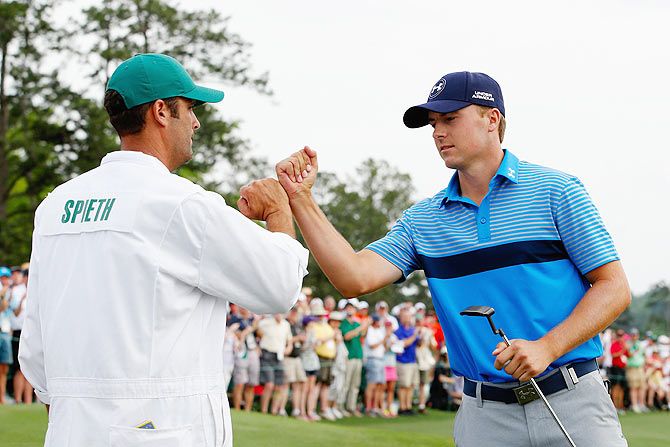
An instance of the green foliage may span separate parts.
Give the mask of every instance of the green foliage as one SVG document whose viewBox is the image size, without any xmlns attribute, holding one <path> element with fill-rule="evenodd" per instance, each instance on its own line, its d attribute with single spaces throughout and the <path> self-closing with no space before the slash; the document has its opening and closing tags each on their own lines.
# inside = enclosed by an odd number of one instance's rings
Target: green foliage
<svg viewBox="0 0 670 447">
<path fill-rule="evenodd" d="M 627 310 L 618 318 L 614 325 L 614 327 L 628 329 L 635 327 L 643 331 L 652 331 L 655 335 L 664 334 L 670 334 L 670 288 L 665 282 L 661 282 L 651 287 L 650 290 L 639 296 L 634 296 L 631 304 Z"/>
<path fill-rule="evenodd" d="M 320 173 L 315 188 L 315 196 L 323 211 L 333 225 L 358 252 L 370 243 L 383 237 L 388 231 L 391 225 L 412 203 L 411 196 L 414 190 L 410 176 L 400 172 L 385 161 L 369 159 L 356 169 L 356 174 L 342 181 L 333 173 Z M 405 284 L 389 286 L 366 297 L 373 304 L 382 299 L 392 304 L 409 299 L 426 301 L 428 297 L 425 282 L 421 274 L 413 274 Z M 309 274 L 305 280 L 305 284 L 315 289 L 315 294 L 322 297 L 329 295 L 339 298 L 338 292 L 329 282 L 314 260 L 310 257 Z"/>
<path fill-rule="evenodd" d="M 117 64 L 138 52 L 165 52 L 179 59 L 194 77 L 227 84 L 248 86 L 262 94 L 270 94 L 267 73 L 254 74 L 250 63 L 249 44 L 228 29 L 228 19 L 215 11 L 186 11 L 165 0 L 107 0 L 72 15 L 67 24 L 59 25 L 52 18 L 53 10 L 65 4 L 57 0 L 19 0 L 0 4 L 0 262 L 19 263 L 29 258 L 33 214 L 40 201 L 57 185 L 98 165 L 105 154 L 118 148 L 119 141 L 102 106 L 104 86 Z M 269 170 L 266 160 L 250 156 L 249 143 L 236 135 L 238 123 L 224 119 L 212 106 L 204 105 L 196 110 L 202 126 L 194 138 L 194 159 L 178 173 L 210 189 L 217 189 L 228 198 L 233 198 L 240 186 L 253 178 L 265 176 Z M 80 63 L 84 77 L 69 84 L 59 79 L 57 70 L 47 71 L 46 60 L 58 60 L 64 66 L 73 54 Z M 213 166 L 224 175 L 214 176 Z"/>
</svg>

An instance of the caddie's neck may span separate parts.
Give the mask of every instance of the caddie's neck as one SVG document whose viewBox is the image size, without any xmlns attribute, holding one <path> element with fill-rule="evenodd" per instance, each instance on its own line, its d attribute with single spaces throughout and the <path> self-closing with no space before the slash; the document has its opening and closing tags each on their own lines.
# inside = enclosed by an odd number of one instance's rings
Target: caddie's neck
<svg viewBox="0 0 670 447">
<path fill-rule="evenodd" d="M 498 170 L 504 157 L 504 153 L 499 143 L 493 143 L 488 147 L 482 151 L 480 156 L 472 160 L 467 166 L 463 166 L 458 169 L 458 176 L 462 196 L 470 199 L 479 206 L 488 192 L 490 182 Z"/>
<path fill-rule="evenodd" d="M 155 157 L 163 163 L 167 167 L 169 171 L 173 171 L 181 165 L 174 158 L 170 149 L 166 143 L 160 132 L 155 129 L 147 128 L 136 134 L 127 135 L 121 138 L 121 150 L 141 152 Z"/>
</svg>

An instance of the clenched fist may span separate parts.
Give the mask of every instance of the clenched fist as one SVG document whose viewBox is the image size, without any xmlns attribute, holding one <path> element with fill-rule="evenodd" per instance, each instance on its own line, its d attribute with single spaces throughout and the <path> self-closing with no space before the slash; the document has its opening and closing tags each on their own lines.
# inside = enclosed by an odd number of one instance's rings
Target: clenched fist
<svg viewBox="0 0 670 447">
<path fill-rule="evenodd" d="M 237 203 L 239 209 L 242 214 L 251 219 L 258 220 L 267 221 L 269 216 L 278 212 L 285 213 L 290 216 L 290 208 L 287 194 L 277 180 L 269 178 L 260 180 L 256 180 L 241 188 L 240 193 L 240 198 Z"/>
<path fill-rule="evenodd" d="M 306 146 L 305 148 L 293 154 L 276 165 L 276 173 L 280 183 L 288 195 L 289 199 L 292 199 L 301 193 L 309 193 L 316 179 L 318 169 L 317 152 Z"/>
</svg>

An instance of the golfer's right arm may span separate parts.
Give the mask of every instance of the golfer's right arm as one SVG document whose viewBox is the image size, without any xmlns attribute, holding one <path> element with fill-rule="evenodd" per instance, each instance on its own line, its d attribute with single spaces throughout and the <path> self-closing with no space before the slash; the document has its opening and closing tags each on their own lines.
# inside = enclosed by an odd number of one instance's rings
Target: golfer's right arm
<svg viewBox="0 0 670 447">
<path fill-rule="evenodd" d="M 381 256 L 370 250 L 355 251 L 333 226 L 316 203 L 311 193 L 311 189 L 317 174 L 318 167 L 315 152 L 306 148 L 279 163 L 276 168 L 277 174 L 280 182 L 288 194 L 292 212 L 310 251 L 329 280 L 344 297 L 355 297 L 372 292 L 396 281 L 402 277 L 401 270 Z"/>
</svg>

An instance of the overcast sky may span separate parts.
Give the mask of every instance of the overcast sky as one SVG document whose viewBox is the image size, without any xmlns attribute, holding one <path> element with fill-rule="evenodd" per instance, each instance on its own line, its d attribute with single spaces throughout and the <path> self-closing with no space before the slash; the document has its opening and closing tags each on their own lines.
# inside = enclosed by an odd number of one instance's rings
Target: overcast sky
<svg viewBox="0 0 670 447">
<path fill-rule="evenodd" d="M 670 128 L 670 65 L 667 49 L 670 2 L 645 0 L 571 1 L 552 2 L 524 1 L 401 1 L 341 0 L 336 2 L 310 1 L 235 0 L 218 1 L 200 0 L 181 3 L 190 8 L 214 8 L 231 17 L 230 28 L 252 44 L 252 61 L 259 72 L 268 70 L 274 95 L 271 99 L 242 88 L 224 87 L 226 97 L 219 107 L 226 117 L 241 119 L 241 134 L 251 140 L 254 152 L 274 162 L 307 144 L 318 150 L 321 169 L 349 175 L 367 157 L 384 159 L 411 175 L 417 189 L 416 200 L 431 195 L 445 187 L 453 171 L 445 168 L 432 143 L 429 128 L 409 130 L 402 123 L 402 116 L 407 107 L 424 102 L 431 87 L 445 73 L 464 70 L 486 72 L 501 84 L 506 106 L 508 128 L 503 146 L 528 161 L 550 166 L 579 176 L 588 188 L 613 236 L 635 292 L 640 293 L 657 281 L 670 279 L 670 204 L 670 145 L 666 136 Z"/>
</svg>

